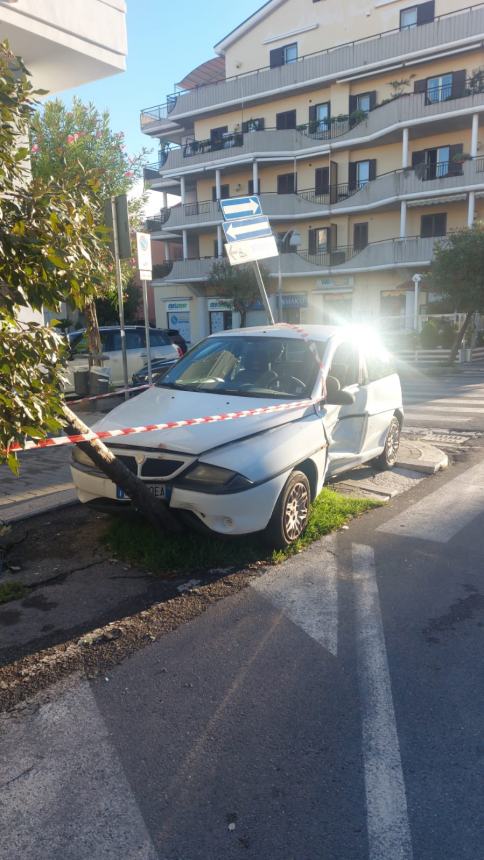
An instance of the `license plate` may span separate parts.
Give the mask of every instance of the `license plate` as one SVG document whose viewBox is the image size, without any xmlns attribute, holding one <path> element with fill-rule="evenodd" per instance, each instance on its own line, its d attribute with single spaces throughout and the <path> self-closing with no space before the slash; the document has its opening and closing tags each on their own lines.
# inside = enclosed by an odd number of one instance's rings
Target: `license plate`
<svg viewBox="0 0 484 860">
<path fill-rule="evenodd" d="M 171 487 L 166 484 L 145 484 L 146 488 L 157 498 L 167 501 L 170 501 L 171 491 Z M 116 498 L 119 500 L 127 499 L 129 498 L 121 487 L 117 486 L 116 489 Z"/>
</svg>

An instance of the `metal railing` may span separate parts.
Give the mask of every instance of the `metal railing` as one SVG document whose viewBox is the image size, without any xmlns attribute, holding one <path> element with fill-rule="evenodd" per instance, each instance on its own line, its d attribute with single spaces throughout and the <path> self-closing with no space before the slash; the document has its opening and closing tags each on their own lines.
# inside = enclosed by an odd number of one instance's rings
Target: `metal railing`
<svg viewBox="0 0 484 860">
<path fill-rule="evenodd" d="M 152 106 L 141 111 L 141 127 L 166 119 L 173 111 L 180 97 L 212 88 L 216 91 L 222 86 L 234 82 L 245 81 L 249 78 L 257 79 L 267 73 L 276 72 L 281 69 L 298 67 L 308 61 L 317 58 L 328 57 L 337 52 L 341 52 L 348 57 L 346 64 L 348 68 L 356 67 L 353 55 L 355 50 L 361 46 L 371 43 L 379 44 L 392 37 L 402 35 L 409 44 L 419 42 L 419 35 L 417 31 L 423 31 L 449 19 L 468 14 L 484 9 L 484 3 L 479 3 L 436 16 L 432 21 L 412 29 L 406 28 L 395 28 L 355 40 L 343 43 L 298 57 L 294 63 L 273 69 L 269 66 L 260 67 L 241 74 L 227 77 L 217 82 L 202 84 L 198 87 L 177 91 L 167 96 L 167 100 L 164 104 Z M 365 62 L 370 62 L 368 50 Z M 391 59 L 391 51 L 390 56 L 383 59 Z M 338 70 L 342 70 L 344 63 Z"/>
</svg>

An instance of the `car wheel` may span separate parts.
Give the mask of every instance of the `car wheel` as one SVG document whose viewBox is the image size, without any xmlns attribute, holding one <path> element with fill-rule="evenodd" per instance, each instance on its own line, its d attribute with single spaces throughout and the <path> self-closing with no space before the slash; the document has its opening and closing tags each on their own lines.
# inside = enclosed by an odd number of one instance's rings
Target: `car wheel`
<svg viewBox="0 0 484 860">
<path fill-rule="evenodd" d="M 299 538 L 308 523 L 311 496 L 310 485 L 307 477 L 302 471 L 294 471 L 289 477 L 280 495 L 275 507 L 267 529 L 267 536 L 273 546 L 277 548 L 285 548 Z"/>
<path fill-rule="evenodd" d="M 375 461 L 376 465 L 383 470 L 392 468 L 395 464 L 397 460 L 401 431 L 401 426 L 397 417 L 393 416 L 388 430 L 384 449 L 381 455 Z"/>
</svg>

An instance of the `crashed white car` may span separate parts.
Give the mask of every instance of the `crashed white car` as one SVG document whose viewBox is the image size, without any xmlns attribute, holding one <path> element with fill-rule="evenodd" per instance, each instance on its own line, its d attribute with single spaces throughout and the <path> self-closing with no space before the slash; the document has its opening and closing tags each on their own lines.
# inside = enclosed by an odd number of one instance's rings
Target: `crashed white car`
<svg viewBox="0 0 484 860">
<path fill-rule="evenodd" d="M 355 327 L 305 326 L 305 332 L 277 325 L 220 332 L 199 343 L 149 390 L 112 410 L 94 429 L 103 431 L 263 408 L 280 404 L 303 403 L 286 411 L 262 412 L 231 420 L 212 421 L 163 431 L 144 432 L 107 442 L 110 448 L 184 522 L 224 535 L 239 535 L 266 530 L 274 545 L 285 546 L 299 537 L 307 523 L 310 503 L 320 492 L 326 478 L 375 458 L 384 467 L 391 467 L 396 461 L 403 418 L 401 387 L 390 358 L 376 338 Z M 80 501 L 105 509 L 131 505 L 122 490 L 96 469 L 89 457 L 77 447 L 73 449 L 72 473 Z"/>
</svg>

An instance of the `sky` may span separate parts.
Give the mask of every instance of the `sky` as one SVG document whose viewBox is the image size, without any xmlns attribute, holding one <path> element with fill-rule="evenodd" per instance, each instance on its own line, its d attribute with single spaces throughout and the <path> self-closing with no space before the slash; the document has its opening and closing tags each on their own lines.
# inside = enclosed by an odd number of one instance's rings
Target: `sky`
<svg viewBox="0 0 484 860">
<path fill-rule="evenodd" d="M 85 101 L 92 101 L 98 109 L 109 108 L 112 130 L 124 132 L 127 149 L 130 154 L 138 152 L 145 146 L 153 150 L 148 161 L 156 161 L 158 145 L 139 130 L 140 109 L 164 103 L 167 94 L 173 92 L 175 82 L 182 80 L 186 74 L 202 62 L 214 56 L 213 45 L 262 5 L 264 0 L 198 0 L 127 0 L 127 20 L 128 44 L 127 71 L 62 93 L 57 95 L 68 105 L 75 94 Z"/>
</svg>

